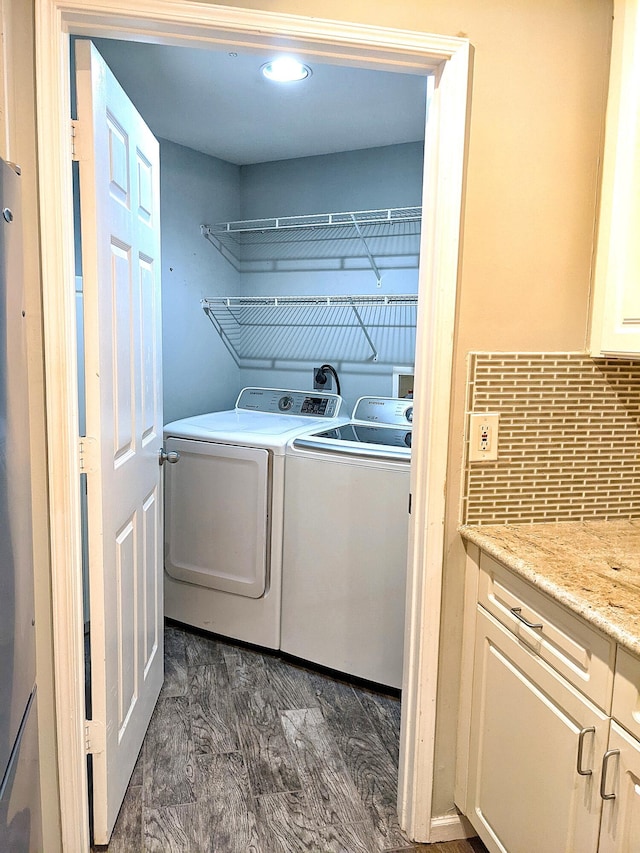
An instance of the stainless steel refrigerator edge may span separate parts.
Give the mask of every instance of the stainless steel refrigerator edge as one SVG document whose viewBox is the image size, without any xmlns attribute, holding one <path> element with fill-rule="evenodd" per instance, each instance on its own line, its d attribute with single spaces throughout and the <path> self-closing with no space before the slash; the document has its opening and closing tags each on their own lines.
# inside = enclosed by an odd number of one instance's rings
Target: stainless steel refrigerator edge
<svg viewBox="0 0 640 853">
<path fill-rule="evenodd" d="M 39 779 L 33 588 L 33 575 L 28 393 L 26 351 L 26 322 L 24 311 L 19 168 L 0 160 L 0 851 L 19 853 L 42 850 Z"/>
</svg>

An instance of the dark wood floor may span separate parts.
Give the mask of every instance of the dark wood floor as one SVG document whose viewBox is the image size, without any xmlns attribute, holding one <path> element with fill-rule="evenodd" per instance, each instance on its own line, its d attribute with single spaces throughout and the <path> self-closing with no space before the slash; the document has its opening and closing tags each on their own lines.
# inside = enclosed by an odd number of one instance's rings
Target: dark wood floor
<svg viewBox="0 0 640 853">
<path fill-rule="evenodd" d="M 148 851 L 166 853 L 368 853 L 427 850 L 436 853 L 478 853 L 485 850 L 478 841 L 412 846 L 397 824 L 396 805 L 400 704 L 397 698 L 352 685 L 282 659 L 171 626 L 166 631 L 165 682 L 109 846 L 109 853 Z"/>
</svg>

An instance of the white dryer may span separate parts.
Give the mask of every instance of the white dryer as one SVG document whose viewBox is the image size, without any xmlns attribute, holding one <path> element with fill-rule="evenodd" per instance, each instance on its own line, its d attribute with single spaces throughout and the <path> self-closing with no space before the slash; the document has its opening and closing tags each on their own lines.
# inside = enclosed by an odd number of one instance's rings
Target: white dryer
<svg viewBox="0 0 640 853">
<path fill-rule="evenodd" d="M 413 402 L 409 400 L 365 396 L 357 402 L 351 422 L 342 426 L 308 432 L 293 439 L 287 448 L 283 569 L 281 650 L 306 660 L 398 689 L 402 684 Z"/>
<path fill-rule="evenodd" d="M 285 446 L 294 436 L 315 427 L 340 425 L 349 419 L 339 416 L 341 398 L 336 395 L 263 388 L 243 388 L 234 409 L 195 416 L 167 424 L 164 430 L 167 461 L 178 461 L 165 469 L 165 614 L 170 618 L 212 632 L 273 649 L 280 647 L 282 541 L 283 531 Z"/>
</svg>

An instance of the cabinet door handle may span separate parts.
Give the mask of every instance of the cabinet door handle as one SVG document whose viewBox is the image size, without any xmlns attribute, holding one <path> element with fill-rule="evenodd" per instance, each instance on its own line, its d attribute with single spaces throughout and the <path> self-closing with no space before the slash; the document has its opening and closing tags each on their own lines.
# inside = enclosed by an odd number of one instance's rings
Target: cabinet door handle
<svg viewBox="0 0 640 853">
<path fill-rule="evenodd" d="M 591 726 L 591 727 L 584 728 L 579 732 L 577 759 L 577 773 L 582 776 L 591 776 L 593 771 L 590 769 L 585 770 L 582 766 L 583 762 L 584 739 L 587 734 L 591 733 L 595 733 L 595 727 Z"/>
<path fill-rule="evenodd" d="M 518 607 L 513 607 L 515 608 L 510 608 L 510 611 L 514 616 L 517 619 L 529 628 L 536 629 L 543 629 L 543 623 L 533 623 L 529 621 L 521 615 L 522 608 Z"/>
<path fill-rule="evenodd" d="M 611 800 L 615 799 L 616 795 L 615 793 L 605 793 L 606 787 L 606 781 L 608 765 L 609 761 L 612 757 L 620 754 L 620 750 L 616 749 L 606 751 L 603 757 L 600 787 L 600 795 L 603 800 Z"/>
</svg>

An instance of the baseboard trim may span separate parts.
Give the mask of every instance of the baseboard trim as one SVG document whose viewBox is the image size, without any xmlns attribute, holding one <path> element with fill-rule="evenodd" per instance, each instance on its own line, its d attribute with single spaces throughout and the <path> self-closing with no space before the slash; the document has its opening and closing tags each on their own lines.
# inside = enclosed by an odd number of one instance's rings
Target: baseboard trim
<svg viewBox="0 0 640 853">
<path fill-rule="evenodd" d="M 463 839 L 478 835 L 468 820 L 462 814 L 449 814 L 432 818 L 430 822 L 430 834 L 429 843 L 445 842 Z"/>
</svg>

